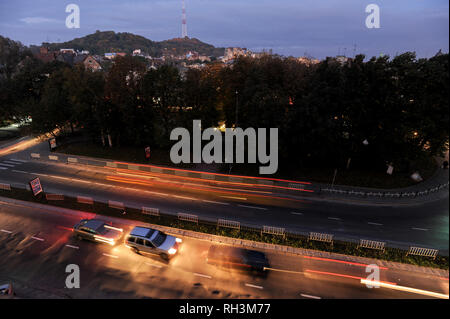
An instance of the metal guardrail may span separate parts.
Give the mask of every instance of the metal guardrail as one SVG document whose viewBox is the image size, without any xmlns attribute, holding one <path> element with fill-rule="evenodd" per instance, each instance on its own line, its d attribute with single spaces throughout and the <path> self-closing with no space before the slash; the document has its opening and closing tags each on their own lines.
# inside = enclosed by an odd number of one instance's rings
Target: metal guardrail
<svg viewBox="0 0 450 319">
<path fill-rule="evenodd" d="M 321 242 L 333 243 L 333 236 L 335 236 L 331 234 L 312 232 L 310 232 L 309 235 L 308 240 L 320 241 Z"/>
<path fill-rule="evenodd" d="M 406 255 L 414 255 L 428 257 L 432 257 L 434 260 L 438 254 L 438 250 L 437 249 L 425 248 L 411 246 L 409 249 L 409 250 Z"/>
<path fill-rule="evenodd" d="M 262 231 L 262 233 L 270 234 L 274 235 L 285 236 L 285 228 L 269 226 L 263 226 Z"/>
<path fill-rule="evenodd" d="M 93 205 L 93 198 L 89 197 L 81 196 L 77 196 L 77 202 L 80 203 Z"/>
<path fill-rule="evenodd" d="M 160 216 L 160 212 L 158 208 L 152 208 L 146 207 L 142 207 L 142 214 L 156 216 L 160 217 L 158 216 Z"/>
<path fill-rule="evenodd" d="M 65 199 L 64 195 L 60 194 L 46 194 L 46 199 L 50 201 L 63 201 Z"/>
<path fill-rule="evenodd" d="M 10 184 L 6 184 L 0 183 L 0 189 L 5 190 L 11 191 L 9 190 L 11 190 L 11 186 Z"/>
<path fill-rule="evenodd" d="M 198 224 L 198 217 L 197 215 L 182 213 L 178 213 L 177 215 L 179 220 L 193 222 L 197 224 Z"/>
<path fill-rule="evenodd" d="M 371 191 L 371 192 L 356 191 L 334 188 L 321 188 L 321 192 L 350 195 L 355 195 L 365 197 L 376 197 L 383 198 L 381 197 L 390 198 L 415 198 L 421 196 L 429 195 L 430 193 L 434 193 L 445 188 L 449 188 L 449 182 L 446 183 L 437 185 L 437 186 L 421 191 L 413 192 L 380 192 L 382 191 L 375 192 Z"/>
<path fill-rule="evenodd" d="M 108 202 L 108 206 L 111 208 L 122 209 L 124 209 L 124 204 L 122 202 L 114 201 L 109 200 Z"/>
<path fill-rule="evenodd" d="M 217 224 L 218 228 L 219 227 L 231 228 L 240 230 L 240 222 L 228 220 L 222 219 L 218 219 Z"/>
<path fill-rule="evenodd" d="M 371 249 L 381 250 L 384 251 L 385 249 L 385 242 L 375 241 L 372 240 L 360 239 L 360 242 L 359 247 Z"/>
</svg>

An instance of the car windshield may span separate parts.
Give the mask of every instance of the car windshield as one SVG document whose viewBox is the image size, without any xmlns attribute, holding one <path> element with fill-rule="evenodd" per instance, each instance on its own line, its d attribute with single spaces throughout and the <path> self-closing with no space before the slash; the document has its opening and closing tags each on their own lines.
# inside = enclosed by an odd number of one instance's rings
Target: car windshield
<svg viewBox="0 0 450 319">
<path fill-rule="evenodd" d="M 167 237 L 167 235 L 161 232 L 157 232 L 156 236 L 155 237 L 152 241 L 155 246 L 157 247 L 161 246 L 163 242 L 164 242 Z"/>
</svg>

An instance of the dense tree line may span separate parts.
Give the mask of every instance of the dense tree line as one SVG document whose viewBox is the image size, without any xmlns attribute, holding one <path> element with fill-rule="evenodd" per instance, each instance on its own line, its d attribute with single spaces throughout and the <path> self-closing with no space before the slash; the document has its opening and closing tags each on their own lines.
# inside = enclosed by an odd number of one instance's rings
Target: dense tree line
<svg viewBox="0 0 450 319">
<path fill-rule="evenodd" d="M 311 166 L 344 167 L 351 163 L 351 167 L 369 167 L 386 170 L 386 163 L 393 163 L 396 169 L 411 170 L 418 160 L 442 153 L 448 143 L 449 129 L 449 58 L 448 54 L 439 54 L 429 59 L 416 59 L 415 54 L 407 52 L 391 59 L 387 56 L 367 59 L 361 54 L 343 65 L 331 57 L 311 67 L 301 63 L 297 59 L 268 56 L 258 59 L 240 58 L 231 66 L 223 67 L 213 64 L 199 70 L 190 68 L 183 76 L 176 67 L 166 65 L 150 70 L 138 59 L 128 56 L 116 59 L 109 72 L 91 72 L 81 67 L 70 67 L 62 63 L 44 64 L 25 54 L 16 61 L 5 63 L 6 57 L 1 57 L 2 71 L 0 78 L 0 116 L 4 119 L 31 116 L 33 129 L 37 132 L 48 132 L 55 128 L 82 129 L 97 142 L 108 144 L 108 135 L 113 146 L 130 145 L 166 148 L 173 143 L 169 139 L 170 130 L 179 126 L 191 128 L 193 119 L 201 119 L 204 128 L 215 126 L 223 119 L 230 128 L 237 121 L 239 127 L 279 127 L 280 167 L 292 165 L 307 167 Z"/>
</svg>

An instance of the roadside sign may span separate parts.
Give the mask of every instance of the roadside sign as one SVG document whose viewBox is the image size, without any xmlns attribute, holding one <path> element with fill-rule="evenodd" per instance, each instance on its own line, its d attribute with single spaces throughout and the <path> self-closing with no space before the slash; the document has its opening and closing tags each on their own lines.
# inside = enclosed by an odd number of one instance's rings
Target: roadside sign
<svg viewBox="0 0 450 319">
<path fill-rule="evenodd" d="M 50 149 L 52 150 L 56 148 L 57 144 L 56 145 L 56 140 L 55 138 L 51 138 L 49 141 Z"/>
<path fill-rule="evenodd" d="M 33 195 L 35 196 L 44 191 L 43 190 L 43 189 L 39 178 L 35 178 L 29 182 L 32 192 L 33 190 Z"/>
<path fill-rule="evenodd" d="M 146 159 L 149 159 L 150 157 L 150 147 L 149 146 L 145 148 L 145 153 Z"/>
</svg>

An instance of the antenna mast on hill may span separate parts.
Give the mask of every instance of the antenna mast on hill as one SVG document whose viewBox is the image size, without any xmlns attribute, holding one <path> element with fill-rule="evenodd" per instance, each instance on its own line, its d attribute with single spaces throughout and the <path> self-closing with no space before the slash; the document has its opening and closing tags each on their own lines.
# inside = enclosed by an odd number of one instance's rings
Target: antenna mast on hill
<svg viewBox="0 0 450 319">
<path fill-rule="evenodd" d="M 186 13 L 185 2 L 185 0 L 182 0 L 182 34 L 182 38 L 184 38 L 188 36 L 187 33 Z"/>
</svg>

